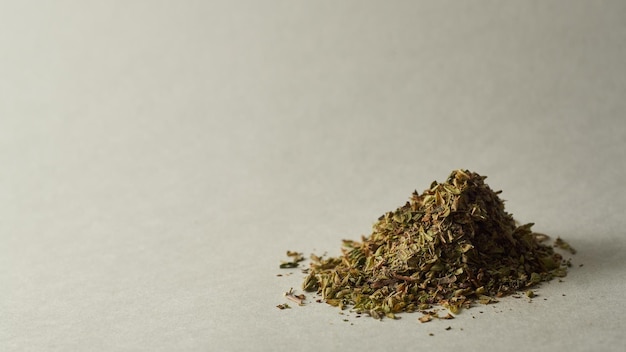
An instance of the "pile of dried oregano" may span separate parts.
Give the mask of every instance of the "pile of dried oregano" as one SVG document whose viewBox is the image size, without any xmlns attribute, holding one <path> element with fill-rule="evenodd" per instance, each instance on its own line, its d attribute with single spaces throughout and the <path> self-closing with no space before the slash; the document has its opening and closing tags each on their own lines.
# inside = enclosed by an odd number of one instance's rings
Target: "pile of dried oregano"
<svg viewBox="0 0 626 352">
<path fill-rule="evenodd" d="M 422 194 L 414 193 L 405 205 L 380 217 L 373 227 L 373 233 L 359 241 L 344 240 L 341 257 L 322 258 L 312 255 L 312 261 L 303 285 L 305 291 L 317 291 L 328 304 L 342 308 L 350 307 L 356 312 L 368 314 L 375 318 L 387 317 L 395 319 L 395 313 L 421 311 L 440 305 L 455 313 L 477 301 L 484 303 L 494 302 L 495 298 L 516 292 L 552 278 L 565 276 L 568 263 L 549 246 L 541 243 L 547 236 L 531 232 L 531 224 L 517 226 L 512 216 L 505 211 L 503 201 L 484 182 L 485 177 L 466 170 L 455 170 L 444 183 L 433 182 Z"/>
</svg>

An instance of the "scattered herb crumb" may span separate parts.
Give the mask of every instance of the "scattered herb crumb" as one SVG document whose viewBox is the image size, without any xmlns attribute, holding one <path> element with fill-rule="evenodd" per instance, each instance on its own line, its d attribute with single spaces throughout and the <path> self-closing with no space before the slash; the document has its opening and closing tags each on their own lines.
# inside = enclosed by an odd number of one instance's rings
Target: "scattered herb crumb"
<svg viewBox="0 0 626 352">
<path fill-rule="evenodd" d="M 300 253 L 293 251 L 289 251 L 289 249 L 286 253 L 287 256 L 291 258 L 291 260 L 289 261 L 284 261 L 280 264 L 279 268 L 284 269 L 293 268 L 297 268 L 299 265 L 299 263 L 305 260 L 301 253 Z"/>
<path fill-rule="evenodd" d="M 418 319 L 421 323 L 424 323 L 432 321 L 432 316 L 428 314 L 424 315 Z"/>
<path fill-rule="evenodd" d="M 296 303 L 301 306 L 306 298 L 307 297 L 303 294 L 296 295 L 293 290 L 293 288 L 286 292 L 285 292 L 284 296 L 288 299 Z"/>
</svg>

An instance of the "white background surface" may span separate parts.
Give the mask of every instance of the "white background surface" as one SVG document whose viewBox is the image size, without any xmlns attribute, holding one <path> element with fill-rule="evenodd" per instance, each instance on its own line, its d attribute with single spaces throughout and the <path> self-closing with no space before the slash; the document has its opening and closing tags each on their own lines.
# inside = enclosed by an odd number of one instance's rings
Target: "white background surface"
<svg viewBox="0 0 626 352">
<path fill-rule="evenodd" d="M 443 350 L 618 351 L 623 347 L 626 204 L 624 154 L 626 146 L 626 3 L 618 1 L 432 2 L 396 1 L 106 1 L 1 1 L 0 12 L 0 351 L 144 350 L 285 351 Z M 510 297 L 493 306 L 475 307 L 452 320 L 419 324 L 417 314 L 404 314 L 399 321 L 347 318 L 323 303 L 279 311 L 283 291 L 300 285 L 301 273 L 277 278 L 286 249 L 337 255 L 342 238 L 358 239 L 381 214 L 403 204 L 413 190 L 423 191 L 434 180 L 442 181 L 455 168 L 467 168 L 487 176 L 492 189 L 502 189 L 507 208 L 520 222 L 536 222 L 535 230 L 564 238 L 579 250 L 567 279 L 542 285 L 533 303 Z"/>
</svg>

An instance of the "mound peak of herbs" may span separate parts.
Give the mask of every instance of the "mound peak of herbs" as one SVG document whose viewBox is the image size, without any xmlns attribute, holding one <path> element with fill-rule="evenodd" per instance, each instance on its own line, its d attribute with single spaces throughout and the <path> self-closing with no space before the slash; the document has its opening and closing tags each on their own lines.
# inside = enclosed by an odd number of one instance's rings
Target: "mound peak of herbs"
<svg viewBox="0 0 626 352">
<path fill-rule="evenodd" d="M 395 319 L 395 313 L 419 311 L 441 304 L 455 314 L 477 301 L 484 303 L 496 302 L 495 298 L 526 289 L 540 282 L 549 280 L 556 276 L 566 276 L 566 267 L 561 257 L 549 246 L 541 243 L 547 236 L 531 232 L 532 223 L 518 226 L 511 215 L 505 211 L 504 203 L 484 181 L 486 177 L 467 170 L 455 170 L 444 183 L 433 182 L 430 187 L 421 194 L 414 192 L 406 204 L 381 216 L 374 225 L 372 234 L 359 241 L 343 240 L 342 256 L 323 258 L 312 255 L 310 268 L 303 284 L 305 291 L 317 291 L 329 305 L 349 308 L 376 318 L 384 316 Z"/>
</svg>

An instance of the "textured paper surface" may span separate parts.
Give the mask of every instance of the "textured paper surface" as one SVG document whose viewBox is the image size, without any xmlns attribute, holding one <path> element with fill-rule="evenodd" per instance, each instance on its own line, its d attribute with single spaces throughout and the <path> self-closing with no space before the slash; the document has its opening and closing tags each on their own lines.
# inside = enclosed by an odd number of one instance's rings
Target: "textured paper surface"
<svg viewBox="0 0 626 352">
<path fill-rule="evenodd" d="M 626 7 L 623 2 L 535 1 L 526 2 L 294 1 L 206 2 L 202 1 L 16 2 L 2 2 L 0 24 L 0 351 L 134 350 L 167 351 L 284 351 L 443 350 L 618 351 L 623 347 L 624 317 L 625 221 L 626 79 Z M 417 314 L 405 314 L 397 322 L 342 316 L 337 309 L 316 303 L 281 311 L 274 306 L 285 302 L 282 292 L 300 285 L 301 273 L 277 278 L 286 249 L 337 255 L 342 238 L 366 236 L 378 216 L 403 204 L 413 190 L 423 191 L 434 180 L 442 181 L 455 168 L 467 168 L 487 176 L 491 188 L 502 189 L 507 208 L 520 222 L 536 222 L 535 230 L 564 238 L 579 250 L 567 279 L 542 285 L 533 301 L 508 297 L 495 305 L 473 308 L 450 320 L 419 324 Z"/>
</svg>

